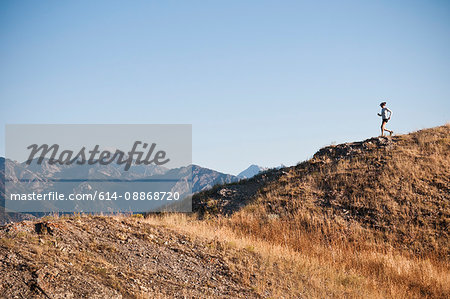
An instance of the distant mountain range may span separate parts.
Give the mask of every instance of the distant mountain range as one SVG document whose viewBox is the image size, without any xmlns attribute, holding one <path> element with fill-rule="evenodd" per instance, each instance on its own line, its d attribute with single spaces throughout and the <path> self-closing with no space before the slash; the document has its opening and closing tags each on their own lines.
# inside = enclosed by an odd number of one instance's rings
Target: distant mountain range
<svg viewBox="0 0 450 299">
<path fill-rule="evenodd" d="M 150 165 L 133 165 L 128 171 L 124 171 L 122 167 L 116 164 L 102 165 L 68 165 L 50 164 L 45 159 L 41 164 L 33 163 L 29 165 L 13 161 L 0 157 L 0 200 L 5 201 L 5 179 L 11 182 L 18 182 L 14 186 L 14 192 L 21 193 L 27 193 L 31 191 L 42 193 L 53 191 L 59 191 L 63 192 L 69 190 L 75 193 L 83 193 L 92 190 L 115 190 L 124 191 L 124 189 L 113 182 L 126 180 L 135 181 L 144 181 L 140 186 L 149 184 L 145 181 L 158 180 L 176 180 L 176 183 L 167 183 L 160 189 L 177 191 L 181 194 L 188 194 L 189 189 L 188 180 L 192 189 L 192 193 L 200 192 L 211 188 L 216 185 L 231 183 L 244 179 L 248 179 L 269 168 L 252 165 L 237 175 L 226 174 L 210 169 L 195 165 L 173 169 L 168 169 L 160 166 Z M 63 191 L 56 181 L 69 178 L 84 178 L 70 183 L 68 188 L 66 184 Z M 0 222 L 7 222 L 29 217 L 29 215 L 22 217 L 16 213 L 11 214 Z M 39 201 L 36 205 L 43 205 Z"/>
<path fill-rule="evenodd" d="M 45 159 L 41 164 L 33 163 L 30 165 L 11 161 L 5 162 L 5 158 L 0 157 L 0 173 L 2 176 L 6 173 L 8 179 L 12 181 L 26 180 L 30 180 L 34 190 L 38 191 L 43 189 L 50 183 L 49 180 L 54 180 L 68 178 L 86 178 L 86 181 L 98 179 L 136 180 L 154 178 L 161 178 L 167 176 L 179 179 L 187 178 L 192 170 L 192 189 L 193 193 L 208 189 L 215 185 L 234 182 L 240 179 L 236 176 L 223 173 L 196 165 L 191 165 L 187 167 L 182 167 L 174 169 L 168 169 L 164 167 L 152 165 L 132 165 L 128 171 L 124 171 L 122 167 L 116 164 L 102 165 L 91 165 L 73 166 L 50 164 Z M 1 187 L 5 180 L 1 180 Z"/>
<path fill-rule="evenodd" d="M 16 183 L 13 187 L 15 193 L 29 193 L 33 191 L 39 193 L 45 193 L 51 191 L 78 193 L 86 193 L 92 190 L 101 190 L 125 192 L 152 188 L 152 190 L 179 192 L 182 198 L 190 194 L 189 186 L 192 188 L 192 193 L 203 191 L 211 188 L 215 185 L 235 182 L 240 179 L 236 176 L 223 173 L 196 165 L 191 165 L 174 169 L 168 169 L 160 166 L 150 165 L 135 165 L 125 172 L 122 167 L 116 164 L 102 165 L 69 165 L 49 164 L 46 159 L 40 164 L 34 163 L 30 165 L 13 161 L 0 157 L 0 200 L 5 201 L 5 181 Z M 7 222 L 29 217 L 21 217 L 15 213 L 7 213 L 0 222 Z M 85 210 L 88 204 L 90 209 L 94 203 L 73 202 L 73 210 Z M 50 211 L 55 205 L 50 202 L 35 202 L 36 206 L 48 205 Z M 107 203 L 97 201 L 96 209 L 104 210 L 103 205 Z M 69 182 L 62 184 L 58 181 L 68 179 Z M 127 180 L 138 182 L 130 185 Z M 116 207 L 123 211 L 123 207 Z"/>
</svg>

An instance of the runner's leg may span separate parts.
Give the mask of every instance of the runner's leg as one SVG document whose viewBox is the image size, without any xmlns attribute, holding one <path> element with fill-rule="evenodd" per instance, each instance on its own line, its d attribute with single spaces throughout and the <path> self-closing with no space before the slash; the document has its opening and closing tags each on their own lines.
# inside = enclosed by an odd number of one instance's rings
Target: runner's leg
<svg viewBox="0 0 450 299">
<path fill-rule="evenodd" d="M 388 123 L 384 121 L 383 122 L 382 126 L 383 130 L 389 132 L 392 136 L 393 131 L 390 130 L 385 128 L 385 125 Z M 384 133 L 383 131 L 383 135 L 384 137 Z"/>
</svg>

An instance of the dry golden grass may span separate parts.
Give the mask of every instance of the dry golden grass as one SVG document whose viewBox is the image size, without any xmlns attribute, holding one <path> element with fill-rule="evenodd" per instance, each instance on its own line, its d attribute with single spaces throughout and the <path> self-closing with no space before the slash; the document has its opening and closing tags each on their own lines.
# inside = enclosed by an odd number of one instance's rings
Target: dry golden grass
<svg viewBox="0 0 450 299">
<path fill-rule="evenodd" d="M 261 190 L 253 203 L 229 217 L 211 217 L 207 222 L 191 224 L 191 229 L 196 231 L 211 226 L 211 234 L 220 234 L 222 239 L 247 240 L 259 252 L 268 258 L 286 258 L 285 264 L 290 265 L 293 272 L 304 270 L 304 265 L 308 265 L 306 275 L 308 282 L 294 285 L 301 291 L 310 288 L 322 288 L 328 291 L 309 293 L 310 297 L 338 296 L 409 298 L 450 298 L 450 282 L 449 259 L 450 251 L 448 229 L 450 218 L 450 125 L 443 126 L 394 137 L 394 146 L 381 148 L 376 146 L 365 148 L 361 153 L 338 159 L 326 156 L 316 157 L 289 169 L 287 174 L 267 185 Z M 283 275 L 283 284 L 298 276 Z M 280 246 L 284 252 L 270 251 L 274 246 Z"/>
<path fill-rule="evenodd" d="M 327 246 L 313 239 L 301 237 L 300 243 L 305 246 L 305 250 L 295 250 L 291 247 L 279 244 L 248 234 L 238 234 L 229 224 L 230 219 L 220 218 L 215 220 L 201 221 L 183 214 L 168 214 L 160 216 L 151 216 L 144 221 L 157 225 L 162 225 L 177 231 L 195 236 L 226 243 L 231 247 L 251 251 L 261 256 L 263 260 L 262 264 L 249 267 L 243 275 L 260 274 L 256 276 L 257 281 L 254 285 L 256 291 L 261 295 L 270 294 L 274 298 L 294 298 L 300 295 L 309 298 L 321 298 L 325 297 L 342 298 L 446 298 L 450 293 L 450 278 L 447 264 L 438 264 L 428 259 L 407 257 L 394 250 L 387 252 L 378 252 L 371 250 L 362 250 L 349 247 L 345 249 L 339 246 Z M 234 260 L 231 264 L 239 262 Z"/>
<path fill-rule="evenodd" d="M 296 298 L 300 296 L 317 298 L 330 297 L 344 297 L 357 298 L 364 294 L 369 298 L 379 298 L 383 294 L 377 291 L 373 282 L 350 271 L 333 267 L 322 267 L 318 257 L 304 255 L 288 247 L 275 244 L 247 236 L 239 236 L 228 227 L 217 222 L 201 221 L 184 214 L 168 214 L 160 216 L 149 216 L 145 221 L 158 226 L 162 225 L 182 233 L 189 234 L 194 237 L 199 237 L 217 241 L 224 244 L 230 248 L 252 252 L 262 257 L 262 264 L 246 264 L 245 260 L 237 260 L 229 261 L 229 265 L 240 271 L 243 277 L 247 279 L 246 283 L 250 283 L 250 277 L 257 279 L 253 284 L 256 292 L 265 297 L 270 293 L 270 298 Z M 242 264 L 245 264 L 245 269 L 241 268 Z"/>
</svg>

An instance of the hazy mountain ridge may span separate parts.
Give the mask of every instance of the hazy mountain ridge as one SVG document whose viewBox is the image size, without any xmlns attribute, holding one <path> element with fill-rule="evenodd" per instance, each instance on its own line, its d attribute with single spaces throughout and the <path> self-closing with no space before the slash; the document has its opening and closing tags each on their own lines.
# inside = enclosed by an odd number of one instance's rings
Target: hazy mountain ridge
<svg viewBox="0 0 450 299">
<path fill-rule="evenodd" d="M 252 164 L 246 169 L 239 173 L 237 176 L 238 177 L 242 179 L 250 178 L 254 176 L 263 171 L 267 170 L 269 168 L 259 166 L 254 164 Z"/>
<path fill-rule="evenodd" d="M 241 179 L 249 179 L 261 173 L 262 172 L 284 168 L 287 167 L 283 164 L 282 164 L 276 167 L 271 168 L 259 166 L 255 164 L 253 164 L 249 166 L 249 167 L 238 174 L 237 177 Z"/>
<path fill-rule="evenodd" d="M 34 163 L 29 165 L 8 160 L 1 158 L 0 162 L 3 166 L 0 170 L 0 185 L 1 189 L 0 198 L 4 200 L 4 176 L 6 172 L 6 179 L 13 183 L 20 180 L 22 184 L 14 184 L 15 193 L 28 193 L 31 191 L 44 193 L 50 191 L 65 191 L 54 187 L 60 186 L 52 180 L 79 178 L 86 179 L 86 181 L 75 181 L 68 186 L 64 185 L 65 188 L 71 188 L 71 192 L 78 193 L 85 193 L 94 190 L 115 190 L 120 192 L 131 191 L 125 188 L 124 183 L 115 183 L 114 180 L 138 180 L 158 179 L 162 180 L 169 179 L 175 179 L 179 181 L 175 185 L 167 186 L 171 183 L 163 183 L 161 190 L 165 190 L 171 188 L 175 191 L 181 194 L 189 194 L 189 183 L 193 193 L 208 189 L 218 184 L 230 183 L 239 180 L 236 176 L 222 173 L 195 165 L 173 169 L 168 169 L 163 167 L 152 165 L 133 165 L 128 171 L 124 171 L 122 167 L 116 164 L 104 165 L 81 165 L 71 166 L 57 164 L 51 165 L 45 159 L 41 165 Z M 19 214 L 8 213 L 0 223 L 7 222 L 13 220 L 27 219 L 30 217 L 19 213 Z M 95 202 L 97 203 L 86 203 L 90 205 L 97 204 L 96 208 L 101 209 L 101 205 L 105 203 Z M 73 203 L 78 205 L 78 209 L 83 208 L 77 203 Z M 139 186 L 145 185 L 145 183 L 140 183 Z M 138 187 L 138 184 L 131 187 Z M 104 182 L 97 180 L 107 180 Z M 48 209 L 52 209 L 50 205 Z"/>
</svg>

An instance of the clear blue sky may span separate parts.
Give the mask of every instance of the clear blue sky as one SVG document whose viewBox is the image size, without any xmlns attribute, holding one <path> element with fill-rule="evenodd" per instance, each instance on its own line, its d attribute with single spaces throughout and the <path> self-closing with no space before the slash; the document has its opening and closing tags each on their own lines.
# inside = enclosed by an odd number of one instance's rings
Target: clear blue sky
<svg viewBox="0 0 450 299">
<path fill-rule="evenodd" d="M 4 123 L 193 123 L 193 163 L 228 173 L 238 173 L 252 163 L 264 166 L 291 165 L 308 158 L 321 147 L 331 143 L 365 139 L 379 134 L 379 102 L 384 99 L 395 113 L 389 127 L 399 133 L 440 125 L 450 120 L 450 1 L 250 1 L 0 1 L 0 156 L 4 156 Z"/>
</svg>

